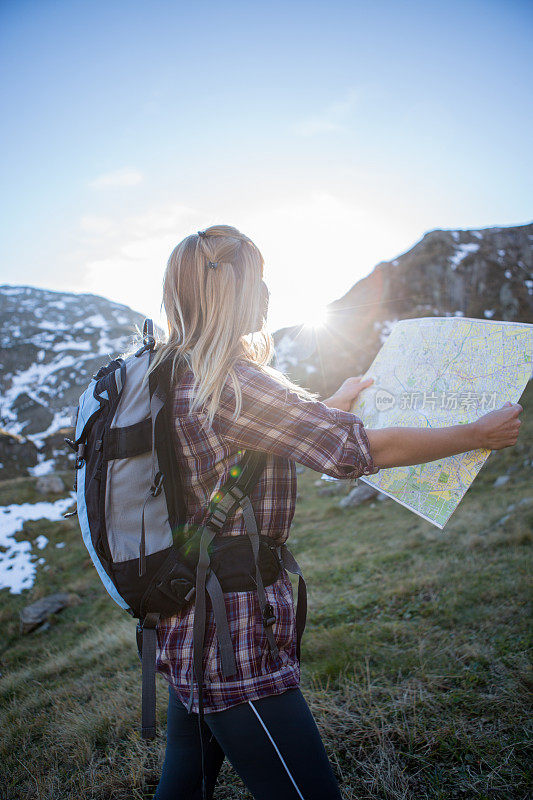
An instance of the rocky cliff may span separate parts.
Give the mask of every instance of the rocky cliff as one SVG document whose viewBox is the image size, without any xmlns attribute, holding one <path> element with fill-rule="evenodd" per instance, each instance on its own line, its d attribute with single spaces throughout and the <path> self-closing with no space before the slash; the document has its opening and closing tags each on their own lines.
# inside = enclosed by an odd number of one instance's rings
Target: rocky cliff
<svg viewBox="0 0 533 800">
<path fill-rule="evenodd" d="M 345 295 L 328 306 L 326 324 L 318 329 L 300 325 L 276 332 L 277 365 L 299 382 L 325 395 L 330 394 L 344 378 L 364 372 L 370 364 L 393 323 L 398 319 L 429 316 L 457 316 L 514 321 L 533 322 L 533 224 L 512 227 L 471 230 L 435 230 L 428 233 L 410 250 L 391 261 L 378 263 L 369 275 L 356 283 Z"/>
</svg>

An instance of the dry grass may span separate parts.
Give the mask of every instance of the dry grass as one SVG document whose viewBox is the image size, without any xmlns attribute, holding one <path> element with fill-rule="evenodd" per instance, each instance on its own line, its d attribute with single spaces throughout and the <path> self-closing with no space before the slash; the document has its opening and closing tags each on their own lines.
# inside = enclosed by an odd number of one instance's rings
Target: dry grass
<svg viewBox="0 0 533 800">
<path fill-rule="evenodd" d="M 533 506 L 531 495 L 531 423 L 526 414 L 531 406 L 531 388 L 522 402 L 526 411 L 517 447 L 493 453 L 444 533 L 388 500 L 351 510 L 339 510 L 337 496 L 317 495 L 315 472 L 299 476 L 300 499 L 291 537 L 292 548 L 305 569 L 310 595 L 309 620 L 303 644 L 302 689 L 314 714 L 346 800 L 454 800 L 526 800 L 531 786 L 529 695 L 533 682 L 529 667 L 530 627 L 527 613 L 530 589 Z M 123 614 L 107 596 L 86 553 L 75 522 L 29 522 L 24 539 L 45 532 L 51 543 L 37 555 L 46 557 L 49 570 L 39 567 L 35 586 L 18 597 L 1 591 L 0 621 L 3 633 L 0 660 L 1 729 L 0 792 L 1 800 L 146 800 L 152 796 L 159 778 L 165 748 L 166 682 L 158 677 L 158 738 L 151 743 L 140 740 L 140 667 L 135 644 L 135 621 Z M 28 602 L 58 589 L 78 593 L 81 602 L 55 616 L 49 629 L 20 637 L 17 611 Z M 221 773 L 215 796 L 219 800 L 251 798 L 227 762 Z M 33 500 L 33 480 L 0 483 L 0 503 L 12 502 L 17 491 L 25 501 Z M 511 480 L 497 491 L 492 487 L 496 477 L 508 470 Z M 60 551 L 53 546 L 59 539 L 69 545 Z"/>
</svg>

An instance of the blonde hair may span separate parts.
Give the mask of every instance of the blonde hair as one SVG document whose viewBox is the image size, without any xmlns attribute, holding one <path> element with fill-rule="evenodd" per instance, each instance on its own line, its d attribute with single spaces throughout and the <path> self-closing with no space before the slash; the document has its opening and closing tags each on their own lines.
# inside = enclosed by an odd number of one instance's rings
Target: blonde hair
<svg viewBox="0 0 533 800">
<path fill-rule="evenodd" d="M 168 326 L 168 338 L 158 343 L 148 372 L 153 372 L 169 358 L 171 386 L 177 381 L 181 369 L 185 362 L 194 374 L 192 411 L 205 407 L 208 427 L 212 424 L 226 379 L 230 378 L 236 397 L 235 420 L 239 417 L 242 405 L 242 394 L 234 367 L 238 359 L 243 359 L 277 380 L 284 387 L 295 392 L 301 399 L 314 400 L 319 396 L 297 385 L 281 372 L 268 365 L 275 353 L 273 339 L 267 328 L 268 289 L 262 279 L 264 260 L 257 246 L 246 236 L 232 226 L 214 225 L 205 230 L 188 236 L 175 247 L 168 260 L 163 283 L 163 300 Z"/>
</svg>

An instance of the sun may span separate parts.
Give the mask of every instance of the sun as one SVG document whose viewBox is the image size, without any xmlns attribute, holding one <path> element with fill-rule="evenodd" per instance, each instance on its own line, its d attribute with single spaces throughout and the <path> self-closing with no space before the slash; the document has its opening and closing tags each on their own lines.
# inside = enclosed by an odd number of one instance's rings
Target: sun
<svg viewBox="0 0 533 800">
<path fill-rule="evenodd" d="M 320 306 L 311 306 L 306 308 L 303 319 L 303 324 L 307 327 L 317 328 L 324 327 L 326 324 L 328 316 L 328 311 L 326 306 Z"/>
</svg>

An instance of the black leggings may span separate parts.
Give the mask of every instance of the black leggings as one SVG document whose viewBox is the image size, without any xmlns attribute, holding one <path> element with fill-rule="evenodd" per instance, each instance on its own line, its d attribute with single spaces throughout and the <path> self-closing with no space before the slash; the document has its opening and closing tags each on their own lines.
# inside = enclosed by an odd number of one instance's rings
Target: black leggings
<svg viewBox="0 0 533 800">
<path fill-rule="evenodd" d="M 219 712 L 204 714 L 203 732 L 207 796 L 212 799 L 218 773 L 226 756 L 256 800 L 342 800 L 339 789 L 312 714 L 299 688 L 291 688 L 282 693 L 238 704 Z M 189 713 L 170 686 L 167 723 L 167 745 L 161 778 L 153 800 L 200 800 L 202 776 L 198 714 Z"/>
</svg>

